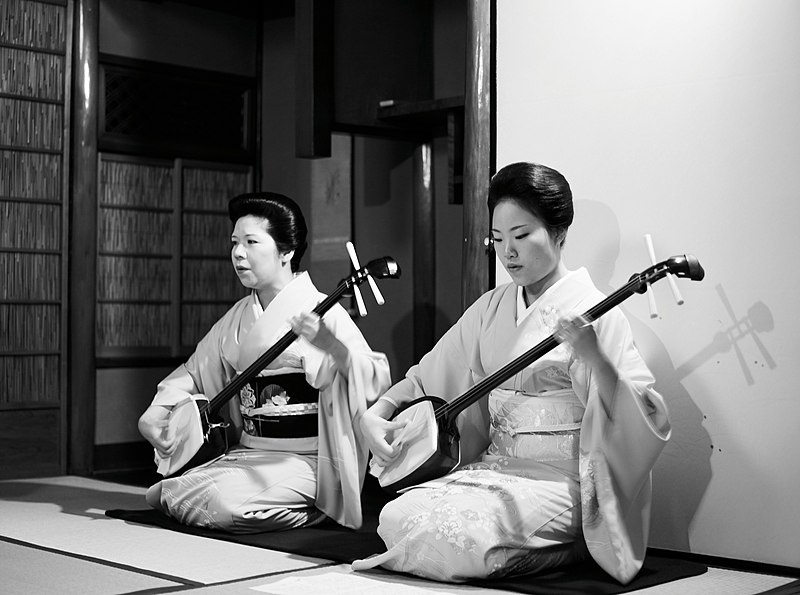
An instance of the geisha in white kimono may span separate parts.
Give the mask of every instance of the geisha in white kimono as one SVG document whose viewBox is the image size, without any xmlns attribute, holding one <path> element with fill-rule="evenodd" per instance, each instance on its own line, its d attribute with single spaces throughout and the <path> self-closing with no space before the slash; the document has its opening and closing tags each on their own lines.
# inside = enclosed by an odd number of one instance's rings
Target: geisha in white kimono
<svg viewBox="0 0 800 595">
<path fill-rule="evenodd" d="M 652 389 L 654 379 L 634 346 L 628 321 L 617 307 L 593 323 L 600 347 L 617 370 L 618 380 L 610 414 L 600 404 L 592 374 L 565 342 L 508 380 L 462 414 L 459 423 L 461 435 L 461 467 L 443 477 L 409 489 L 382 509 L 379 532 L 389 551 L 353 564 L 355 570 L 377 566 L 449 582 L 531 573 L 586 558 L 588 552 L 604 570 L 624 584 L 631 580 L 642 566 L 647 541 L 650 498 L 650 470 L 669 435 L 669 424 L 662 398 Z M 554 333 L 560 318 L 585 312 L 604 297 L 594 286 L 585 268 L 565 274 L 527 307 L 522 296 L 523 288 L 509 282 L 480 297 L 408 375 L 380 398 L 398 405 L 427 394 L 451 400 Z"/>
<path fill-rule="evenodd" d="M 490 180 L 487 204 L 495 253 L 513 281 L 481 296 L 425 357 L 363 415 L 360 422 L 377 468 L 390 469 L 402 452 L 391 441 L 406 421 L 389 421 L 398 407 L 426 394 L 452 400 L 554 334 L 560 345 L 503 383 L 459 416 L 461 459 L 456 469 L 445 476 L 410 488 L 381 511 L 379 531 L 388 551 L 352 565 L 356 569 L 378 566 L 450 582 L 532 573 L 591 557 L 609 574 L 625 584 L 637 574 L 644 560 L 648 534 L 652 466 L 669 437 L 670 427 L 663 400 L 653 389 L 654 379 L 634 346 L 629 324 L 617 307 L 593 322 L 581 316 L 603 299 L 585 269 L 567 270 L 561 254 L 573 216 L 572 190 L 562 174 L 542 164 L 519 162 L 502 167 Z"/>
<path fill-rule="evenodd" d="M 340 372 L 331 355 L 298 338 L 231 402 L 231 419 L 241 430 L 240 444 L 229 450 L 225 456 L 179 476 L 162 480 L 147 491 L 148 503 L 185 524 L 242 533 L 283 530 L 314 524 L 328 517 L 347 527 L 357 528 L 362 524 L 360 492 L 365 473 L 367 450 L 357 435 L 355 420 L 390 384 L 389 364 L 384 354 L 372 351 L 350 316 L 337 303 L 323 317 L 332 334 L 349 349 L 348 370 Z M 309 312 L 325 297 L 315 287 L 306 272 L 296 276 L 263 310 L 255 291 L 235 304 L 199 343 L 193 355 L 160 383 L 153 404 L 172 407 L 190 395 L 213 397 L 239 372 L 245 369 L 290 329 L 288 320 L 302 312 Z"/>
</svg>

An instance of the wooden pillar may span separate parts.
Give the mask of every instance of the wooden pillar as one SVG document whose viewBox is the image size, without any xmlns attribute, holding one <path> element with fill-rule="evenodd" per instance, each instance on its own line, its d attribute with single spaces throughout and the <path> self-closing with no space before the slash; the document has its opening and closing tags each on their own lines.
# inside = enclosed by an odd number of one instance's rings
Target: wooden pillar
<svg viewBox="0 0 800 595">
<path fill-rule="evenodd" d="M 69 286 L 70 308 L 69 335 L 69 432 L 68 473 L 88 476 L 93 470 L 96 400 L 95 337 L 97 180 L 98 66 L 99 0 L 77 0 L 75 7 L 75 45 L 73 121 L 74 125 L 72 142 L 73 174 L 70 202 L 70 269 Z"/>
<path fill-rule="evenodd" d="M 486 205 L 489 181 L 493 168 L 492 129 L 492 96 L 493 62 L 491 38 L 492 17 L 494 0 L 467 0 L 467 54 L 464 129 L 463 229 L 462 272 L 462 309 L 465 309 L 490 287 L 490 257 L 484 242 L 489 230 L 488 211 Z"/>
<path fill-rule="evenodd" d="M 296 129 L 296 156 L 310 158 L 331 157 L 331 131 L 333 112 L 333 0 L 295 0 L 296 94 Z"/>
<path fill-rule="evenodd" d="M 413 315 L 414 335 L 413 348 L 414 361 L 418 362 L 433 346 L 435 341 L 434 325 L 435 321 L 435 212 L 432 183 L 432 148 L 430 142 L 419 144 L 415 150 L 413 160 L 413 181 L 414 185 L 413 204 Z"/>
<path fill-rule="evenodd" d="M 262 172 L 263 162 L 262 141 L 264 121 L 263 116 L 264 55 L 264 29 L 265 25 L 264 18 L 264 4 L 259 4 L 256 11 L 257 17 L 256 52 L 255 60 L 256 76 L 254 107 L 255 123 L 249 125 L 254 137 L 255 152 L 256 156 L 253 165 L 253 174 L 249 191 L 262 191 Z"/>
</svg>

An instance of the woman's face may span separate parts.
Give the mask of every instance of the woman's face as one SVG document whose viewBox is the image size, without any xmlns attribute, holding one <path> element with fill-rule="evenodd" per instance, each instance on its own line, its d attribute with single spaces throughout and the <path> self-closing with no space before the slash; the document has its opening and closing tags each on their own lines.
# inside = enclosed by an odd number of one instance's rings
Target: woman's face
<svg viewBox="0 0 800 595">
<path fill-rule="evenodd" d="M 543 222 L 529 211 L 519 206 L 515 200 L 503 199 L 496 206 L 493 213 L 491 235 L 498 257 L 515 284 L 526 288 L 529 297 L 535 298 L 562 276 L 566 272 L 561 261 L 561 247 L 554 241 Z"/>
<path fill-rule="evenodd" d="M 293 252 L 281 254 L 272 236 L 267 232 L 268 220 L 264 218 L 251 215 L 246 215 L 236 221 L 231 238 L 231 256 L 234 267 L 241 283 L 248 288 L 258 290 L 279 286 L 285 282 L 287 273 L 291 277 L 290 259 Z"/>
</svg>

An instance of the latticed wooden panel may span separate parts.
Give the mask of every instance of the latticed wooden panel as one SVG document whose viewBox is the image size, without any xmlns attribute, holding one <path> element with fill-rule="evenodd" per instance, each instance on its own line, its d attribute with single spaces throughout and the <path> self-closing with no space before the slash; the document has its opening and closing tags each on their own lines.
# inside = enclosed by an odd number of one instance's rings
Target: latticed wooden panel
<svg viewBox="0 0 800 595">
<path fill-rule="evenodd" d="M 251 109 L 253 89 L 248 79 L 202 76 L 195 70 L 171 68 L 164 71 L 105 64 L 103 68 L 103 105 L 101 111 L 101 147 L 107 149 L 114 149 L 122 146 L 133 147 L 142 154 L 163 154 L 171 152 L 182 157 L 206 158 L 227 156 L 228 160 L 248 161 L 253 155 L 253 142 Z"/>
<path fill-rule="evenodd" d="M 144 79 L 113 71 L 107 71 L 105 78 L 105 97 L 103 130 L 107 133 L 118 134 L 129 136 L 141 136 L 147 128 L 147 122 L 148 111 L 153 108 L 143 103 L 142 99 L 146 94 L 142 87 L 146 83 Z"/>
</svg>

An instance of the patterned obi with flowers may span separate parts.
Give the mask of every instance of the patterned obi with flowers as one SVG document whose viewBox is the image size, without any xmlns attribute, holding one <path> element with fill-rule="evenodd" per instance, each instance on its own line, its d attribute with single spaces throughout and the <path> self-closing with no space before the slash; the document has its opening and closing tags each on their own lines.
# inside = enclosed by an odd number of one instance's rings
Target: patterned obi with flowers
<svg viewBox="0 0 800 595">
<path fill-rule="evenodd" d="M 489 396 L 489 410 L 491 422 L 491 442 L 487 454 L 546 462 L 579 460 L 579 440 L 581 423 L 585 409 L 575 393 L 570 389 L 548 391 L 534 395 L 503 389 L 494 389 Z"/>
<path fill-rule="evenodd" d="M 319 391 L 308 384 L 303 373 L 288 373 L 268 376 L 257 376 L 245 385 L 240 391 L 240 410 L 242 415 L 244 432 L 255 439 L 256 444 L 246 444 L 245 436 L 241 442 L 247 446 L 266 446 L 258 443 L 260 439 L 266 439 L 280 450 L 280 443 L 275 441 L 301 442 L 305 439 L 313 438 L 315 443 L 318 435 L 318 411 Z"/>
</svg>

